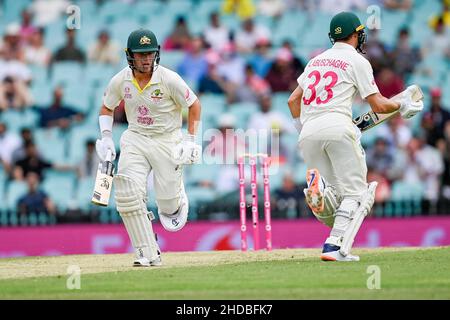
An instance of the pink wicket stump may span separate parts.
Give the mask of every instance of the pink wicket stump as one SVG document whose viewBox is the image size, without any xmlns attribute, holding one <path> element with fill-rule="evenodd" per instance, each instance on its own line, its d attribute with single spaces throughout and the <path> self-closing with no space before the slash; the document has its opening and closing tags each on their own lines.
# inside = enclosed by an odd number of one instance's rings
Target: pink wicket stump
<svg viewBox="0 0 450 320">
<path fill-rule="evenodd" d="M 262 159 L 263 182 L 264 200 L 264 208 L 266 244 L 266 248 L 269 252 L 272 248 L 271 219 L 270 192 L 269 177 L 268 171 L 270 163 L 270 158 L 265 154 L 256 154 L 254 155 L 246 154 L 238 158 L 239 182 L 239 190 L 240 198 L 239 202 L 241 231 L 241 251 L 248 251 L 247 235 L 246 214 L 245 183 L 245 175 L 244 171 L 245 159 L 249 158 L 251 174 L 251 182 L 250 186 L 252 199 L 251 203 L 252 213 L 252 223 L 254 246 L 255 251 L 259 250 L 260 246 L 259 241 L 259 223 L 258 200 L 257 169 L 258 158 Z"/>
</svg>

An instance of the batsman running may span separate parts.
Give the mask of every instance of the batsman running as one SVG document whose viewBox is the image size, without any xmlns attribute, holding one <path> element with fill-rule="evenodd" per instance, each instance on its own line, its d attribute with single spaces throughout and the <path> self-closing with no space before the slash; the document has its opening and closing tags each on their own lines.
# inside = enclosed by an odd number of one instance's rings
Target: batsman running
<svg viewBox="0 0 450 320">
<path fill-rule="evenodd" d="M 201 156 L 201 146 L 195 143 L 196 126 L 200 119 L 201 107 L 198 98 L 178 74 L 160 65 L 160 49 L 155 34 L 149 30 L 139 29 L 129 34 L 126 51 L 126 57 L 129 65 L 114 76 L 110 82 L 105 92 L 99 118 L 101 140 L 97 140 L 96 151 L 103 162 L 111 155 L 113 161 L 116 156 L 115 146 L 112 139 L 113 119 L 113 111 L 123 99 L 129 128 L 121 135 L 120 144 L 121 153 L 118 165 L 118 171 L 114 178 L 116 204 L 136 253 L 133 266 L 152 266 L 161 265 L 161 254 L 152 227 L 153 213 L 147 211 L 147 178 L 152 170 L 154 175 L 154 188 L 159 218 L 164 228 L 169 231 L 178 231 L 186 224 L 188 216 L 188 201 L 183 182 L 183 165 L 197 163 Z M 182 108 L 188 108 L 187 135 L 182 133 Z"/>
<path fill-rule="evenodd" d="M 423 109 L 423 102 L 414 98 L 414 86 L 409 87 L 401 95 L 399 99 L 388 99 L 380 94 L 374 79 L 371 65 L 360 53 L 364 53 L 363 48 L 366 38 L 365 27 L 354 13 L 343 12 L 334 16 L 331 21 L 329 35 L 332 47 L 309 61 L 304 71 L 297 80 L 298 86 L 290 96 L 288 103 L 299 138 L 298 146 L 307 165 L 307 187 L 304 191 L 307 203 L 317 219 L 331 228 L 331 233 L 324 243 L 321 259 L 325 261 L 359 261 L 359 257 L 349 253 L 353 242 L 365 216 L 369 213 L 373 205 L 377 182 L 368 183 L 366 179 L 367 173 L 365 154 L 360 142 L 361 132 L 352 120 L 352 102 L 357 93 L 368 102 L 373 112 L 380 114 L 386 114 L 398 111 L 404 119 L 410 118 Z"/>
</svg>

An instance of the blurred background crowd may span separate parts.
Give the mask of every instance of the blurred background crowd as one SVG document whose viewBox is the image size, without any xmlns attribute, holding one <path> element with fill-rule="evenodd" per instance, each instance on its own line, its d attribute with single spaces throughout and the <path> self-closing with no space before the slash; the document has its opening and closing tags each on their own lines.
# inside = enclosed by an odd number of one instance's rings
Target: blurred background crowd
<svg viewBox="0 0 450 320">
<path fill-rule="evenodd" d="M 98 113 L 105 87 L 113 75 L 127 65 L 123 50 L 129 33 L 141 26 L 153 30 L 161 45 L 161 65 L 177 71 L 199 96 L 202 104 L 202 130 L 217 129 L 224 134 L 222 140 L 204 141 L 204 149 L 214 147 L 218 158 L 226 158 L 236 145 L 247 143 L 225 134 L 228 129 L 268 129 L 279 133 L 279 140 L 271 139 L 280 154 L 272 160 L 280 169 L 270 177 L 274 217 L 298 218 L 311 216 L 305 205 L 302 192 L 306 167 L 296 147 L 297 134 L 291 122 L 287 100 L 308 60 L 331 46 L 327 37 L 329 22 L 334 14 L 344 10 L 355 12 L 368 27 L 367 57 L 373 66 L 376 82 L 382 94 L 390 97 L 404 90 L 407 85 L 415 83 L 424 88 L 426 111 L 407 122 L 398 117 L 365 133 L 362 138 L 369 170 L 368 179 L 378 181 L 375 215 L 385 216 L 450 213 L 450 0 L 355 0 L 337 1 L 287 0 L 118 0 L 114 1 L 66 0 L 0 0 L 0 225 L 33 224 L 79 221 L 117 221 L 113 196 L 108 210 L 93 207 L 90 202 L 98 161 L 95 151 L 95 140 L 98 135 Z M 236 165 L 203 164 L 185 168 L 185 181 L 191 203 L 191 219 L 233 219 L 238 217 L 238 173 Z M 122 103 L 115 113 L 114 139 L 119 150 L 119 136 L 127 127 Z M 357 100 L 354 106 L 355 117 L 369 109 L 365 101 Z M 150 207 L 154 206 L 149 178 Z"/>
</svg>

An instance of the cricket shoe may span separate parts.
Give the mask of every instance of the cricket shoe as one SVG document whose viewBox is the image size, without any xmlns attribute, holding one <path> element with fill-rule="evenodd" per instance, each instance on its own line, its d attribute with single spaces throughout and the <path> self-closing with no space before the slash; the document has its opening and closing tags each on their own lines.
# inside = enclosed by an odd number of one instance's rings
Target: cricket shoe
<svg viewBox="0 0 450 320">
<path fill-rule="evenodd" d="M 160 255 L 159 254 L 157 258 L 153 260 L 149 260 L 148 258 L 144 257 L 134 260 L 133 265 L 135 267 L 142 267 L 161 266 L 162 264 L 162 260 Z"/>
<path fill-rule="evenodd" d="M 159 217 L 162 225 L 167 231 L 174 232 L 178 231 L 184 227 L 187 222 L 188 216 L 189 205 L 187 196 L 185 192 L 183 192 L 184 196 L 180 206 L 178 210 L 174 213 L 169 215 L 159 211 Z"/>
<path fill-rule="evenodd" d="M 324 201 L 324 196 L 323 191 L 325 187 L 325 184 L 318 170 L 316 169 L 309 169 L 307 173 L 306 179 L 308 187 L 303 190 L 305 195 L 306 202 L 312 211 L 316 213 L 321 213 L 324 209 L 325 202 Z"/>
<path fill-rule="evenodd" d="M 323 247 L 322 253 L 320 257 L 322 261 L 342 261 L 346 262 L 353 261 L 358 261 L 360 260 L 359 256 L 349 254 L 345 256 L 340 253 L 340 247 L 332 244 L 325 243 Z"/>
</svg>

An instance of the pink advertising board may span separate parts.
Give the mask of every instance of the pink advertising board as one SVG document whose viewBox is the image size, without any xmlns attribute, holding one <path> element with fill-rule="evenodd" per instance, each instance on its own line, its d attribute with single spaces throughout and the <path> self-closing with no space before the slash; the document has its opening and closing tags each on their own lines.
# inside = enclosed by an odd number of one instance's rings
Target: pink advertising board
<svg viewBox="0 0 450 320">
<path fill-rule="evenodd" d="M 62 225 L 46 227 L 26 227 L 0 228 L 0 257 L 30 256 L 48 255 L 122 253 L 133 251 L 123 224 L 115 225 Z M 412 218 L 369 219 L 365 221 L 356 240 L 356 246 L 363 247 L 396 246 L 439 246 L 450 245 L 450 217 L 420 217 Z M 208 222 L 191 222 L 183 229 L 175 234 L 164 231 L 158 222 L 155 226 L 161 248 L 164 252 L 173 251 L 231 250 L 240 248 L 240 230 L 239 221 L 222 223 Z M 329 229 L 315 220 L 276 220 L 272 222 L 273 245 L 274 249 L 279 248 L 321 247 L 324 240 L 328 236 Z M 264 243 L 263 225 L 261 223 L 260 244 Z M 251 232 L 248 232 L 249 246 L 252 247 Z"/>
</svg>

